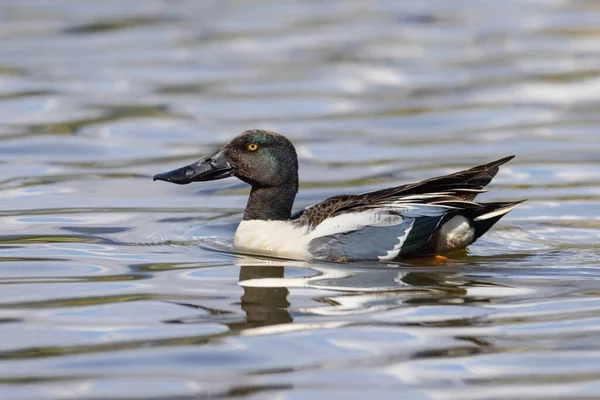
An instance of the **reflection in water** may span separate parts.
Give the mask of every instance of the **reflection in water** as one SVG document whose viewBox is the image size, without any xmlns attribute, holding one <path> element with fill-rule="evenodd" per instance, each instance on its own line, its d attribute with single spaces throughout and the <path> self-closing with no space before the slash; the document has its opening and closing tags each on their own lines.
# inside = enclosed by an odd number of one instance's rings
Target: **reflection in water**
<svg viewBox="0 0 600 400">
<path fill-rule="evenodd" d="M 244 290 L 238 301 L 234 301 L 231 305 L 237 306 L 233 309 L 218 309 L 204 305 L 200 302 L 184 302 L 169 300 L 170 303 L 202 311 L 206 315 L 197 316 L 197 315 L 165 321 L 167 323 L 180 323 L 189 324 L 213 322 L 224 324 L 233 332 L 239 332 L 249 329 L 294 322 L 288 310 L 290 304 L 287 298 L 289 291 L 287 287 L 268 286 L 264 287 L 258 286 L 245 286 L 244 283 L 249 280 L 259 280 L 282 279 L 284 275 L 285 267 L 275 265 L 270 261 L 251 260 L 245 257 L 245 262 L 249 262 L 249 265 L 240 265 L 238 282 Z M 239 315 L 242 310 L 243 316 Z"/>
<path fill-rule="evenodd" d="M 293 320 L 288 311 L 289 303 L 287 299 L 289 292 L 286 286 L 278 287 L 247 287 L 243 287 L 244 293 L 241 298 L 241 307 L 246 314 L 246 321 L 242 324 L 229 324 L 231 329 L 238 330 L 250 327 L 258 327 L 281 324 L 291 323 Z M 253 279 L 284 278 L 284 266 L 241 266 L 240 269 L 239 282 Z"/>
<path fill-rule="evenodd" d="M 250 266 L 243 266 L 244 258 L 238 258 L 241 267 L 239 284 L 244 288 L 241 305 L 247 316 L 246 325 L 257 319 L 263 322 L 262 326 L 293 321 L 287 312 L 289 288 L 310 288 L 330 292 L 327 296 L 314 297 L 313 300 L 323 305 L 299 310 L 304 313 L 319 315 L 348 315 L 422 305 L 465 304 L 484 304 L 506 296 L 513 297 L 532 294 L 530 290 L 511 287 L 488 278 L 470 277 L 468 273 L 447 271 L 434 268 L 425 271 L 421 268 L 411 270 L 393 265 L 382 267 L 376 264 L 368 268 L 349 267 L 342 264 L 288 262 L 286 267 L 273 266 L 277 262 L 263 261 L 263 265 L 256 265 L 257 260 L 245 260 L 254 264 Z M 293 265 L 304 273 L 295 272 L 296 277 L 284 278 L 284 270 Z"/>
</svg>

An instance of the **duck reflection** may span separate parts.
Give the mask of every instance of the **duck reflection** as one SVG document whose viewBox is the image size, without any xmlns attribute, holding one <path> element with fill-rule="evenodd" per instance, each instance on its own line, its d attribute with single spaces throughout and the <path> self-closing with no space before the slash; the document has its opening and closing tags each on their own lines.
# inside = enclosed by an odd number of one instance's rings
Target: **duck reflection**
<svg viewBox="0 0 600 400">
<path fill-rule="evenodd" d="M 454 272 L 435 270 L 424 271 L 418 267 L 376 264 L 357 266 L 326 263 L 306 263 L 286 262 L 284 266 L 276 266 L 267 262 L 256 266 L 257 261 L 246 259 L 238 262 L 241 266 L 239 284 L 245 290 L 240 303 L 246 314 L 245 326 L 250 327 L 263 326 L 294 322 L 288 311 L 291 302 L 287 299 L 289 288 L 317 289 L 323 292 L 323 297 L 310 297 L 313 307 L 305 308 L 297 308 L 299 315 L 348 315 L 398 307 L 402 305 L 425 303 L 430 304 L 451 302 L 456 303 L 467 302 L 468 286 L 475 283 Z M 284 277 L 284 269 L 293 267 L 302 269 L 307 273 L 295 273 L 293 277 Z M 244 261 L 254 263 L 254 265 L 244 265 Z"/>
<path fill-rule="evenodd" d="M 266 287 L 242 286 L 244 291 L 241 297 L 241 307 L 246 315 L 246 321 L 228 324 L 230 328 L 236 330 L 282 324 L 291 323 L 293 320 L 288 311 L 290 304 L 287 298 L 289 292 L 288 288 L 284 286 L 278 287 Z M 240 265 L 239 282 L 257 279 L 284 278 L 284 266 L 259 265 Z"/>
<path fill-rule="evenodd" d="M 494 297 L 503 296 L 508 288 L 467 270 L 448 267 L 425 268 L 407 264 L 400 265 L 368 264 L 341 264 L 287 261 L 254 257 L 239 257 L 235 263 L 240 266 L 238 284 L 243 291 L 239 302 L 217 309 L 190 304 L 178 304 L 205 310 L 209 314 L 168 322 L 177 323 L 198 323 L 215 322 L 228 326 L 231 333 L 292 323 L 315 322 L 314 316 L 344 317 L 338 322 L 350 323 L 355 315 L 418 305 L 464 304 L 474 302 L 490 302 Z M 288 298 L 292 288 L 298 288 L 293 301 Z M 323 294 L 315 296 L 315 291 Z M 291 306 L 295 312 L 290 312 Z"/>
<path fill-rule="evenodd" d="M 188 317 L 164 321 L 168 323 L 178 323 L 182 324 L 205 323 L 209 322 L 222 324 L 228 326 L 231 332 L 239 332 L 247 329 L 292 323 L 293 319 L 288 311 L 290 304 L 287 298 L 289 291 L 285 284 L 277 285 L 245 285 L 244 282 L 285 282 L 284 277 L 285 266 L 274 265 L 270 262 L 262 262 L 258 259 L 251 263 L 246 259 L 238 264 L 240 268 L 238 283 L 244 289 L 239 303 L 232 303 L 228 306 L 215 308 L 192 302 L 179 302 L 171 301 L 171 303 L 197 310 L 202 310 L 205 314 L 201 316 L 196 315 Z M 245 316 L 239 312 L 240 307 Z"/>
</svg>

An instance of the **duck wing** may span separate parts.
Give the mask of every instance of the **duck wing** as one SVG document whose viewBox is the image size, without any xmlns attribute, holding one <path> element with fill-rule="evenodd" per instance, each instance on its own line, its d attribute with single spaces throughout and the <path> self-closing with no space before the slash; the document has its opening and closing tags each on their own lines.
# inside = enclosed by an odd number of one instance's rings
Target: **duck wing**
<svg viewBox="0 0 600 400">
<path fill-rule="evenodd" d="M 391 209 L 411 204 L 416 205 L 438 205 L 461 209 L 482 207 L 473 201 L 478 194 L 485 192 L 484 188 L 499 171 L 499 167 L 515 157 L 509 156 L 498 160 L 466 170 L 418 182 L 356 195 L 341 195 L 332 197 L 320 203 L 308 207 L 293 215 L 292 219 L 303 225 L 308 225 L 310 229 L 314 229 L 324 221 L 335 216 L 350 212 L 358 212 L 376 208 Z"/>
<path fill-rule="evenodd" d="M 418 252 L 427 246 L 436 231 L 447 221 L 456 215 L 466 213 L 476 215 L 487 213 L 485 205 L 473 201 L 479 193 L 485 192 L 484 188 L 498 172 L 499 166 L 511 160 L 515 156 L 509 156 L 493 162 L 455 173 L 415 183 L 356 195 L 344 195 L 332 197 L 297 213 L 292 219 L 297 223 L 309 228 L 309 252 L 316 258 L 335 261 L 357 259 L 392 260 L 402 255 Z"/>
<path fill-rule="evenodd" d="M 401 255 L 413 252 L 425 246 L 439 226 L 446 215 L 454 209 L 446 206 L 428 206 L 406 205 L 390 209 L 378 208 L 353 212 L 349 211 L 335 216 L 324 221 L 309 233 L 308 250 L 313 257 L 332 261 L 363 260 L 392 260 Z"/>
</svg>

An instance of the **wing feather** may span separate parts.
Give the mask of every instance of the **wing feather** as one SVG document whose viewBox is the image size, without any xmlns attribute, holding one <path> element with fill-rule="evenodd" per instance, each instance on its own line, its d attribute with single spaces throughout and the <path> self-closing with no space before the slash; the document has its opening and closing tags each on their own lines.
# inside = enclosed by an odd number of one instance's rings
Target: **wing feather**
<svg viewBox="0 0 600 400">
<path fill-rule="evenodd" d="M 418 204 L 412 204 L 385 209 L 381 208 L 353 213 L 345 213 L 331 218 L 317 226 L 310 234 L 309 251 L 316 258 L 332 260 L 336 261 L 342 259 L 348 260 L 355 259 L 392 260 L 403 254 L 407 253 L 406 246 L 410 249 L 423 247 L 429 240 L 445 216 L 455 211 L 446 207 L 423 206 Z"/>
<path fill-rule="evenodd" d="M 357 195 L 344 195 L 332 197 L 322 202 L 309 207 L 297 213 L 291 218 L 298 223 L 313 229 L 329 219 L 345 213 L 355 213 L 380 207 L 387 209 L 409 203 L 428 204 L 437 206 L 461 209 L 482 207 L 481 205 L 473 201 L 478 194 L 485 192 L 484 188 L 498 172 L 499 166 L 511 160 L 515 156 L 509 156 L 499 160 L 463 171 L 410 184 L 365 193 Z"/>
</svg>

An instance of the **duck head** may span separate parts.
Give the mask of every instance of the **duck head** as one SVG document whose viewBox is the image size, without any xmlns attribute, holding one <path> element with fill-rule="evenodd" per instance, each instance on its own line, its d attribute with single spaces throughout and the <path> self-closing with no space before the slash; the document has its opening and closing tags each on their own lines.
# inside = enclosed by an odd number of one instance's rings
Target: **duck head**
<svg viewBox="0 0 600 400">
<path fill-rule="evenodd" d="M 192 164 L 170 171 L 155 175 L 152 180 L 160 180 L 178 184 L 188 184 L 192 182 L 216 180 L 234 176 L 249 184 L 254 188 L 287 187 L 292 186 L 296 193 L 298 186 L 298 165 L 296 152 L 292 143 L 282 135 L 268 131 L 255 129 L 245 131 L 236 137 L 224 147 L 215 153 Z"/>
</svg>

